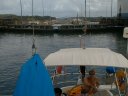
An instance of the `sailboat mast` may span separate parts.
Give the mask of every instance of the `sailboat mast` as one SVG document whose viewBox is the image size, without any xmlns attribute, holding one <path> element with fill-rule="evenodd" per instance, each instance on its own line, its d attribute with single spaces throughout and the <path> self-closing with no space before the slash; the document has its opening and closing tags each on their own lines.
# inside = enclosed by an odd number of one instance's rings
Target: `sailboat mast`
<svg viewBox="0 0 128 96">
<path fill-rule="evenodd" d="M 35 39 L 35 37 L 34 27 L 34 23 L 33 10 L 33 0 L 32 1 L 32 25 L 33 35 L 33 39 L 32 50 L 32 54 L 33 56 L 36 52 Z"/>
<path fill-rule="evenodd" d="M 32 1 L 32 19 L 33 17 L 33 0 Z"/>
<path fill-rule="evenodd" d="M 86 19 L 86 0 L 85 1 L 85 21 Z"/>
<path fill-rule="evenodd" d="M 21 12 L 21 26 L 23 22 L 22 21 L 22 1 L 20 0 L 20 4 Z"/>
<path fill-rule="evenodd" d="M 108 0 L 106 0 L 105 4 L 106 6 L 106 19 L 107 17 L 107 9 L 108 5 L 107 4 Z"/>
<path fill-rule="evenodd" d="M 78 11 L 77 14 L 77 26 L 79 23 L 78 19 L 79 19 L 78 15 Z"/>
<path fill-rule="evenodd" d="M 34 22 L 33 11 L 33 0 L 32 1 L 32 21 L 33 33 L 33 39 L 34 37 Z"/>
<path fill-rule="evenodd" d="M 90 0 L 89 1 L 89 19 L 90 17 L 90 4 L 91 4 Z"/>
<path fill-rule="evenodd" d="M 86 0 L 85 1 L 85 20 L 84 31 L 83 29 L 84 33 L 84 41 L 83 48 L 85 48 L 85 37 L 87 28 L 86 17 Z"/>
<path fill-rule="evenodd" d="M 113 14 L 112 13 L 113 4 L 113 0 L 111 0 L 111 19 Z"/>
<path fill-rule="evenodd" d="M 44 0 L 42 0 L 42 12 L 43 10 L 42 15 L 43 17 L 44 15 Z"/>
</svg>

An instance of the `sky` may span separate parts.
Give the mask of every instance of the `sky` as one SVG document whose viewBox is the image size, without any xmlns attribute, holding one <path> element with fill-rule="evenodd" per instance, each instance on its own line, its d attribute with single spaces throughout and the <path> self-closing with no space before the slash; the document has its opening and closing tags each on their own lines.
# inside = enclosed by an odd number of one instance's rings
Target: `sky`
<svg viewBox="0 0 128 96">
<path fill-rule="evenodd" d="M 76 17 L 78 13 L 78 16 L 85 16 L 85 0 L 33 0 L 34 7 L 33 8 L 33 14 L 36 16 L 48 16 L 48 15 L 56 17 Z M 101 17 L 99 16 L 110 17 L 111 15 L 111 0 L 86 0 L 87 4 L 86 5 L 86 16 L 89 17 Z M 0 3 L 0 14 L 10 14 L 21 15 L 21 13 L 20 0 L 1 0 Z M 22 4 L 22 14 L 25 16 L 31 16 L 32 12 L 32 0 L 21 0 Z M 117 0 L 112 0 L 113 4 L 112 5 L 112 15 L 115 16 L 117 15 Z"/>
</svg>

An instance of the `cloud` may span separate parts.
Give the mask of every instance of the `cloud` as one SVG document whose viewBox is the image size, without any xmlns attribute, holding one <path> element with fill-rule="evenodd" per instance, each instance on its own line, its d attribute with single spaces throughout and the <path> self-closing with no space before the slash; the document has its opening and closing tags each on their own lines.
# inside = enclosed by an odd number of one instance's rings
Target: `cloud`
<svg viewBox="0 0 128 96">
<path fill-rule="evenodd" d="M 84 16 L 85 8 L 85 0 L 33 0 L 34 2 L 34 15 L 38 15 L 42 16 L 44 12 L 44 15 L 50 15 L 54 16 L 61 17 L 76 16 L 78 12 L 79 14 L 79 16 Z M 89 16 L 89 14 L 94 17 L 97 16 L 110 16 L 111 6 L 111 0 L 86 0 L 87 4 L 86 6 L 87 16 Z M 20 0 L 1 0 L 0 7 L 0 14 L 13 14 L 20 15 Z M 23 10 L 23 15 L 31 15 L 32 13 L 32 0 L 22 0 Z M 113 16 L 117 14 L 117 0 L 113 0 Z"/>
<path fill-rule="evenodd" d="M 18 4 L 17 0 L 13 0 L 15 1 L 13 2 L 10 0 L 1 0 L 0 3 L 0 13 L 4 13 L 2 14 L 7 13 L 15 13 L 16 12 L 17 14 L 18 10 L 15 10 L 21 8 L 17 6 L 17 2 Z"/>
</svg>

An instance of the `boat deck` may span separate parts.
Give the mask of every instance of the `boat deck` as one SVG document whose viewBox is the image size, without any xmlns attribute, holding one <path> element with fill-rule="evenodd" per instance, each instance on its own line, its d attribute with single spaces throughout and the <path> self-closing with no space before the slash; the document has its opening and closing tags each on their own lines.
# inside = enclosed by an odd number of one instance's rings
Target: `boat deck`
<svg viewBox="0 0 128 96">
<path fill-rule="evenodd" d="M 93 95 L 96 96 L 112 96 L 111 92 L 110 94 L 109 91 L 105 90 L 101 90 L 103 91 L 100 91 Z"/>
</svg>

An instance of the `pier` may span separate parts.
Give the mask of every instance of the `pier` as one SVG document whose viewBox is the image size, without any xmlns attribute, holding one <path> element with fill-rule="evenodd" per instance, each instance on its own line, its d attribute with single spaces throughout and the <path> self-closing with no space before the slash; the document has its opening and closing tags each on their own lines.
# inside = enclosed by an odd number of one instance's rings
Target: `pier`
<svg viewBox="0 0 128 96">
<path fill-rule="evenodd" d="M 63 32 L 65 33 L 70 32 L 79 33 L 77 32 L 83 33 L 84 31 L 84 29 L 85 25 L 81 25 L 65 24 L 55 24 L 53 25 L 34 25 L 34 27 L 35 32 L 39 32 L 44 33 L 42 32 L 46 33 L 45 32 L 49 33 L 47 32 L 51 33 L 55 32 L 59 33 Z M 32 28 L 33 26 L 31 25 L 12 25 L 8 26 L 0 26 L 0 31 L 4 33 L 5 32 L 18 32 L 16 33 L 20 32 L 24 32 L 23 33 L 27 32 L 32 33 L 33 28 Z M 118 31 L 122 31 L 124 27 L 125 26 L 111 26 L 103 24 L 88 24 L 87 27 L 87 31 L 96 31 L 94 32 L 99 31 L 104 31 L 102 32 L 107 31 L 115 31 L 113 30 Z"/>
</svg>

